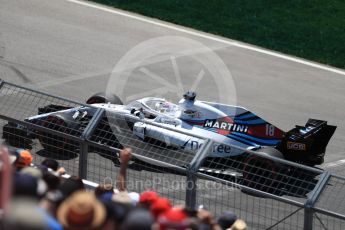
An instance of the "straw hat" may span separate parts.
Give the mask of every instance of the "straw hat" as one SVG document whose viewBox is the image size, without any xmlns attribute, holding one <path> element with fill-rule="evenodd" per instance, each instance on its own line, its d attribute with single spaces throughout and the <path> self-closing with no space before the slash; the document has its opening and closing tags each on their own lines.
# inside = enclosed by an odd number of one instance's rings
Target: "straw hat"
<svg viewBox="0 0 345 230">
<path fill-rule="evenodd" d="M 59 221 L 65 229 L 75 230 L 99 228 L 104 222 L 106 217 L 106 212 L 105 208 L 95 197 L 92 193 L 84 191 L 79 191 L 74 193 L 60 205 L 57 213 L 57 217 Z"/>
</svg>

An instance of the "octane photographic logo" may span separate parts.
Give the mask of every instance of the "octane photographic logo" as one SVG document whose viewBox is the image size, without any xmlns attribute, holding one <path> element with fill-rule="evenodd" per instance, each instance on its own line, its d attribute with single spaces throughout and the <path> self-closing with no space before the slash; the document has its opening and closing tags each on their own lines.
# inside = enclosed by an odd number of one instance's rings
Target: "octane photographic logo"
<svg viewBox="0 0 345 230">
<path fill-rule="evenodd" d="M 147 191 L 151 190 L 156 191 L 160 191 L 163 187 L 167 191 L 185 191 L 186 189 L 191 190 L 195 188 L 200 192 L 219 191 L 226 191 L 230 192 L 237 191 L 242 188 L 235 183 L 231 183 L 223 184 L 215 181 L 207 180 L 198 180 L 194 183 L 187 181 L 185 177 L 181 177 L 172 179 L 173 178 L 159 177 L 155 177 L 151 178 L 147 178 L 142 180 L 136 180 L 130 179 L 125 182 L 128 191 Z M 103 180 L 103 184 L 107 190 L 113 189 L 116 185 L 111 177 L 105 177 Z"/>
<path fill-rule="evenodd" d="M 198 100 L 212 101 L 227 104 L 236 104 L 236 90 L 232 76 L 228 68 L 219 56 L 210 48 L 204 45 L 200 42 L 189 38 L 178 36 L 164 36 L 145 41 L 137 45 L 126 53 L 117 63 L 112 72 L 107 85 L 106 94 L 110 95 L 115 94 L 126 104 L 134 100 L 146 97 L 155 97 L 164 98 L 169 101 L 177 104 L 182 97 L 183 93 L 189 90 L 196 92 Z M 165 137 L 166 141 L 169 142 L 169 138 Z M 120 131 L 117 127 L 115 133 Z M 108 114 L 108 118 L 112 115 Z"/>
</svg>

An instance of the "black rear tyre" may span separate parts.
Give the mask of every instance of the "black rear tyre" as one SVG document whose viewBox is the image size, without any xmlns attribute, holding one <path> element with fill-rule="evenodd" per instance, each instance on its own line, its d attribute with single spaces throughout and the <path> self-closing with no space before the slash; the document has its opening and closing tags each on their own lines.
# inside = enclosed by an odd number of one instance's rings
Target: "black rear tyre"
<svg viewBox="0 0 345 230">
<path fill-rule="evenodd" d="M 273 160 L 264 157 L 259 155 L 250 155 L 245 161 L 243 169 L 243 185 L 262 191 L 270 193 L 275 193 L 279 192 L 281 176 L 281 169 L 279 164 Z M 273 157 L 282 158 L 283 156 L 279 151 L 273 148 L 262 148 L 257 151 Z"/>
<path fill-rule="evenodd" d="M 19 148 L 32 149 L 32 140 L 27 134 L 27 130 L 22 128 L 18 128 L 15 123 L 9 123 L 3 126 L 3 139 L 5 140 L 8 145 Z"/>
</svg>

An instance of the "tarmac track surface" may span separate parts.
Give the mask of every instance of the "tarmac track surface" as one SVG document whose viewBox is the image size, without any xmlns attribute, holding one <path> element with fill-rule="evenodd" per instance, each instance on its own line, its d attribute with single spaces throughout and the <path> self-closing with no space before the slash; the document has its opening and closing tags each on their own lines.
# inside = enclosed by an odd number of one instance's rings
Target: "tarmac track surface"
<svg viewBox="0 0 345 230">
<path fill-rule="evenodd" d="M 207 38 L 210 34 L 203 37 L 181 31 L 93 8 L 63 0 L 48 1 L 44 0 L 18 0 L 14 1 L 0 0 L 0 78 L 7 81 L 40 89 L 50 93 L 83 102 L 91 93 L 105 91 L 112 70 L 117 62 L 134 46 L 149 39 L 165 36 L 179 36 L 189 38 L 200 42 L 215 52 L 222 60 L 231 72 L 235 85 L 238 104 L 251 110 L 286 131 L 296 124 L 304 124 L 309 117 L 326 120 L 339 127 L 327 147 L 326 162 L 338 162 L 344 158 L 345 127 L 344 122 L 345 95 L 344 91 L 345 77 L 341 70 L 330 71 L 324 68 L 319 68 L 287 59 Z M 292 206 L 279 204 L 269 199 L 248 196 L 243 194 L 238 189 L 213 191 L 209 189 L 200 195 L 200 203 L 214 207 L 219 211 L 232 208 L 257 229 L 267 228 L 296 209 Z M 116 171 L 110 162 L 93 154 L 90 159 L 89 171 L 91 180 L 99 180 L 104 177 L 115 178 Z M 166 81 L 172 81 L 174 72 L 158 61 L 149 67 Z M 127 96 L 139 93 L 148 78 L 139 78 L 128 82 L 126 86 Z M 196 73 L 191 63 L 177 60 L 182 76 L 190 76 Z M 291 229 L 291 223 L 298 225 L 303 224 L 300 214 L 303 210 L 288 219 L 288 223 L 278 225 L 277 229 Z M 177 190 L 167 186 L 160 191 L 175 196 L 177 202 L 184 200 L 184 189 Z M 205 100 L 215 100 L 214 92 L 206 87 L 199 91 L 199 97 Z M 342 173 L 343 164 L 330 165 L 330 170 Z M 77 166 L 77 160 L 68 161 L 68 169 L 74 172 L 78 171 L 72 168 Z M 145 172 L 130 172 L 134 179 L 145 176 Z M 170 175 L 158 176 L 169 181 L 180 177 Z M 147 178 L 158 177 L 148 173 Z M 204 85 L 210 81 L 206 75 Z M 229 38 L 223 40 L 232 42 Z M 192 82 L 182 82 L 187 85 Z"/>
</svg>

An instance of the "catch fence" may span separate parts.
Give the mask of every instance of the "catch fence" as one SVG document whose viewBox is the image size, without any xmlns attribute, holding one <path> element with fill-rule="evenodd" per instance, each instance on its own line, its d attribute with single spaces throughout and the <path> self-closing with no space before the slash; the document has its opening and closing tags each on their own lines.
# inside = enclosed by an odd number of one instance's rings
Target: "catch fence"
<svg viewBox="0 0 345 230">
<path fill-rule="evenodd" d="M 133 149 L 133 158 L 129 165 L 127 186 L 130 191 L 140 192 L 153 189 L 163 196 L 170 198 L 176 204 L 184 204 L 194 209 L 201 205 L 217 216 L 221 215 L 224 211 L 231 210 L 248 223 L 250 229 L 342 229 L 345 224 L 345 179 L 321 170 L 265 155 L 263 150 L 254 151 L 245 149 L 237 149 L 246 152 L 237 157 L 217 158 L 212 155 L 215 148 L 232 149 L 239 147 L 225 145 L 204 137 L 180 131 L 173 127 L 140 119 L 136 121 L 157 129 L 166 129 L 170 132 L 180 135 L 186 135 L 202 144 L 194 152 L 168 144 L 174 136 L 170 135 L 164 142 L 155 140 L 142 140 L 133 131 L 133 124 L 122 117 L 108 112 L 103 108 L 76 102 L 2 81 L 0 81 L 0 121 L 2 138 L 11 146 L 30 149 L 34 156 L 34 162 L 38 164 L 46 157 L 57 159 L 68 173 L 97 183 L 114 182 L 119 170 L 119 148 L 128 147 Z M 72 112 L 55 112 L 60 111 L 72 111 Z"/>
</svg>

